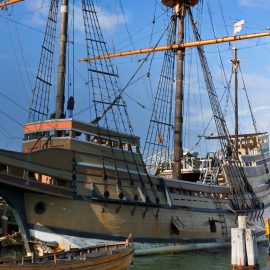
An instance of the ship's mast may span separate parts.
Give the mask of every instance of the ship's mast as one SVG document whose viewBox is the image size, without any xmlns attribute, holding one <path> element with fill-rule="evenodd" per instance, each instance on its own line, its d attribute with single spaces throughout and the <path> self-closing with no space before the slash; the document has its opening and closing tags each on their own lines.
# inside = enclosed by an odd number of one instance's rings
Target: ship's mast
<svg viewBox="0 0 270 270">
<path fill-rule="evenodd" d="M 174 151 L 173 174 L 173 178 L 181 179 L 182 178 L 181 174 L 183 154 L 183 104 L 184 90 L 183 86 L 184 76 L 184 66 L 185 48 L 179 48 L 177 51 L 177 61 L 176 84 L 175 111 L 174 130 Z M 176 14 L 178 21 L 178 44 L 184 44 L 184 26 L 186 10 L 186 6 L 192 6 L 197 4 L 199 0 L 162 0 L 162 3 L 167 6 L 175 9 Z"/>
<path fill-rule="evenodd" d="M 182 142 L 183 134 L 183 101 L 184 93 L 183 89 L 184 71 L 184 65 L 185 49 L 183 48 L 177 51 L 177 62 L 176 85 L 175 108 L 174 133 L 174 156 L 173 173 L 173 177 L 176 178 L 181 179 L 181 173 L 183 153 L 183 140 Z M 178 20 L 178 43 L 181 44 L 184 42 L 184 22 L 186 9 L 184 4 L 179 1 L 179 2 L 175 8 L 176 9 L 176 13 Z"/>
<path fill-rule="evenodd" d="M 65 91 L 65 85 L 66 63 L 66 59 L 67 41 L 68 19 L 68 0 L 62 0 L 61 11 L 60 37 L 59 48 L 58 70 L 58 74 L 57 89 L 56 103 L 55 118 L 58 119 L 64 118 L 64 113 Z"/>
<path fill-rule="evenodd" d="M 238 148 L 239 150 L 238 141 L 239 130 L 238 109 L 238 73 L 239 61 L 237 57 L 237 50 L 236 46 L 233 48 L 234 52 L 234 59 L 231 61 L 233 65 L 235 78 L 235 102 L 234 106 L 235 116 L 235 155 L 238 156 Z"/>
</svg>

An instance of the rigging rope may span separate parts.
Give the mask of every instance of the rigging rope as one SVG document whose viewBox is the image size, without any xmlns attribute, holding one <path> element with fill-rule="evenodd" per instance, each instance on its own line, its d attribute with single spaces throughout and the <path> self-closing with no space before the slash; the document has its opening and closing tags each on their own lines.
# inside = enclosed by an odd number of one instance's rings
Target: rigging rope
<svg viewBox="0 0 270 270">
<path fill-rule="evenodd" d="M 52 85 L 52 73 L 54 58 L 55 41 L 56 33 L 56 27 L 58 15 L 58 0 L 52 0 L 50 4 L 46 29 L 43 42 L 41 55 L 37 74 L 34 88 L 32 92 L 32 100 L 28 120 L 30 122 L 38 121 L 43 120 L 48 118 L 49 110 L 49 103 L 50 93 Z"/>
<path fill-rule="evenodd" d="M 253 112 L 252 109 L 249 97 L 248 96 L 247 90 L 244 79 L 240 65 L 239 64 L 239 68 L 241 76 L 241 77 L 243 84 L 243 89 L 245 93 L 247 100 L 249 108 L 249 109 L 251 116 L 254 129 L 256 134 L 260 134 L 258 133 L 258 129 L 256 123 L 255 117 Z M 269 170 L 267 164 L 267 163 L 264 152 L 262 146 L 262 145 L 259 138 L 258 137 L 258 142 L 262 157 L 265 170 L 265 172 L 266 176 L 269 172 Z"/>
<path fill-rule="evenodd" d="M 218 99 L 211 75 L 205 55 L 204 51 L 203 46 L 198 46 L 197 48 L 202 66 L 208 93 L 210 102 L 212 109 L 220 140 L 223 151 L 227 150 L 227 157 L 226 161 L 228 165 L 228 169 L 230 172 L 230 180 L 233 193 L 232 192 L 233 198 L 232 202 L 234 208 L 241 211 L 249 211 L 247 210 L 255 211 L 262 210 L 263 206 L 259 198 L 257 197 L 248 181 L 243 168 L 240 161 L 239 162 L 238 156 L 234 152 L 234 146 L 231 144 L 228 129 L 221 110 L 220 103 Z M 196 27 L 195 23 L 190 7 L 187 7 L 187 9 L 193 28 L 194 35 L 196 40 L 200 40 L 200 36 Z"/>
<path fill-rule="evenodd" d="M 167 28 L 165 30 L 162 35 L 159 39 L 155 46 L 153 47 L 153 51 L 149 52 L 131 77 L 128 81 L 124 87 L 119 93 L 114 100 L 97 118 L 92 121 L 93 124 L 97 124 L 113 107 L 119 103 L 122 98 L 123 94 L 133 81 L 133 80 L 141 69 L 143 65 L 144 65 L 148 58 L 154 50 L 159 44 L 170 25 L 170 23 Z"/>
<path fill-rule="evenodd" d="M 165 51 L 162 68 L 159 80 L 157 92 L 154 101 L 150 123 L 149 125 L 145 143 L 143 153 L 148 171 L 154 174 L 154 170 L 158 164 L 162 163 L 166 167 L 170 164 L 172 137 L 173 128 L 172 119 L 172 102 L 174 83 L 175 52 L 171 50 L 166 52 Z M 171 21 L 167 39 L 168 44 L 174 44 L 176 35 L 176 18 L 175 14 L 171 16 Z"/>
</svg>

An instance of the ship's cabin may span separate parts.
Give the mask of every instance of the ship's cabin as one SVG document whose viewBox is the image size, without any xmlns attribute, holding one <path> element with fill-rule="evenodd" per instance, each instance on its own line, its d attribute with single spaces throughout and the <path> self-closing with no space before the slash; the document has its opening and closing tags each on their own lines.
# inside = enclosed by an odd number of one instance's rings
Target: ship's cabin
<svg viewBox="0 0 270 270">
<path fill-rule="evenodd" d="M 264 159 L 269 157 L 269 134 L 267 133 L 259 133 L 257 134 L 249 134 L 239 137 L 239 143 L 238 141 L 239 149 L 239 155 L 242 161 L 243 162 L 247 164 L 252 165 L 251 163 L 253 162 L 257 162 L 259 160 Z"/>
<path fill-rule="evenodd" d="M 243 162 L 247 162 L 245 160 L 249 157 L 254 157 L 259 159 L 262 157 L 262 153 L 264 156 L 268 156 L 269 152 L 269 134 L 265 132 L 263 133 L 238 134 L 238 154 L 240 158 L 241 158 Z M 235 145 L 236 136 L 231 134 L 230 138 L 231 144 Z M 220 139 L 222 138 L 218 136 L 216 137 L 212 136 L 214 137 L 209 137 L 206 139 L 213 140 Z"/>
<path fill-rule="evenodd" d="M 252 162 L 255 162 L 262 159 L 270 157 L 269 156 L 269 134 L 265 132 L 266 133 L 261 133 L 239 134 L 238 137 L 238 153 L 239 157 L 242 162 L 246 163 L 247 166 L 253 165 Z M 235 145 L 236 136 L 231 134 L 230 139 L 232 145 Z M 212 139 L 217 140 L 215 139 L 220 139 L 222 138 L 218 136 L 216 137 L 209 137 L 206 139 Z M 220 159 L 224 159 L 224 154 L 221 154 Z"/>
<path fill-rule="evenodd" d="M 140 142 L 140 138 L 132 135 L 110 130 L 91 124 L 72 119 L 55 119 L 24 124 L 24 134 L 22 150 L 25 153 L 33 152 L 49 148 L 61 148 L 86 152 L 91 149 L 91 146 L 96 145 L 120 150 L 131 151 L 135 153 L 139 152 Z"/>
</svg>

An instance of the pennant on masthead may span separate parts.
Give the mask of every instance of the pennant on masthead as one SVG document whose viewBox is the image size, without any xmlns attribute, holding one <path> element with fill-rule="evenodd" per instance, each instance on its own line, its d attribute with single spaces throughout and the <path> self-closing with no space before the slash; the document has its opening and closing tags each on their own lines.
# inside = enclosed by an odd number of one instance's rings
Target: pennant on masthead
<svg viewBox="0 0 270 270">
<path fill-rule="evenodd" d="M 240 21 L 239 21 L 235 23 L 234 24 L 234 34 L 235 36 L 237 32 L 240 32 L 245 23 L 245 22 L 246 21 L 242 20 Z"/>
</svg>

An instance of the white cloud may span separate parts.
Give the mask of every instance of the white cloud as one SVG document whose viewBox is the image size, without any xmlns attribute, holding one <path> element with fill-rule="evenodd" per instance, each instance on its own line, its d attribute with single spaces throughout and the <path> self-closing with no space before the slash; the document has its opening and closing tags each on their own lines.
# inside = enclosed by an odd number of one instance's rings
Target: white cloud
<svg viewBox="0 0 270 270">
<path fill-rule="evenodd" d="M 253 7 L 260 8 L 269 8 L 268 1 L 262 0 L 255 0 L 257 1 L 251 0 L 238 0 L 238 1 L 241 6 L 253 8 Z"/>
<path fill-rule="evenodd" d="M 106 32 L 106 34 L 114 35 L 115 33 L 121 25 L 128 21 L 128 16 L 124 16 L 118 12 L 114 12 L 112 13 L 98 6 L 96 7 L 95 7 L 100 26 L 102 30 Z M 84 32 L 84 28 L 83 19 L 81 8 L 78 4 L 75 8 L 75 26 L 76 30 L 78 30 L 82 32 Z"/>
<path fill-rule="evenodd" d="M 30 0 L 28 1 L 26 6 L 30 13 L 31 11 L 32 13 L 30 23 L 35 26 L 41 26 L 45 25 L 47 19 L 48 13 L 49 1 L 47 0 Z"/>
<path fill-rule="evenodd" d="M 104 9 L 102 9 L 99 7 L 96 8 L 96 9 L 101 26 L 105 31 L 107 31 L 112 34 L 116 32 L 118 27 L 128 21 L 128 18 L 125 14 L 125 18 L 122 14 L 118 13 L 111 13 Z"/>
<path fill-rule="evenodd" d="M 270 125 L 269 113 L 270 111 L 270 95 L 268 95 L 270 82 L 270 79 L 260 74 L 256 73 L 247 73 L 243 74 L 245 81 L 250 101 L 252 106 L 252 110 L 254 114 L 257 125 L 258 131 L 269 131 L 265 129 Z M 249 130 L 253 130 L 253 127 L 250 116 L 250 112 L 245 101 L 243 101 L 246 105 L 239 113 L 242 117 L 249 122 L 245 121 L 245 125 L 251 129 Z"/>
<path fill-rule="evenodd" d="M 115 11 L 116 12 L 111 12 L 100 6 L 95 6 L 99 22 L 101 27 L 103 31 L 106 31 L 106 34 L 114 35 L 120 25 L 121 25 L 128 21 L 128 15 L 123 16 L 121 12 Z M 45 25 L 48 14 L 49 0 L 30 0 L 26 3 L 28 3 L 27 8 L 31 13 L 33 11 L 30 24 L 37 26 Z M 75 7 L 75 19 L 74 17 L 75 24 L 75 28 L 77 31 L 84 32 L 84 26 L 81 5 L 77 4 Z M 72 7 L 70 4 L 70 13 Z M 71 13 L 69 16 L 71 17 Z M 60 12 L 60 6 L 59 9 Z"/>
</svg>

